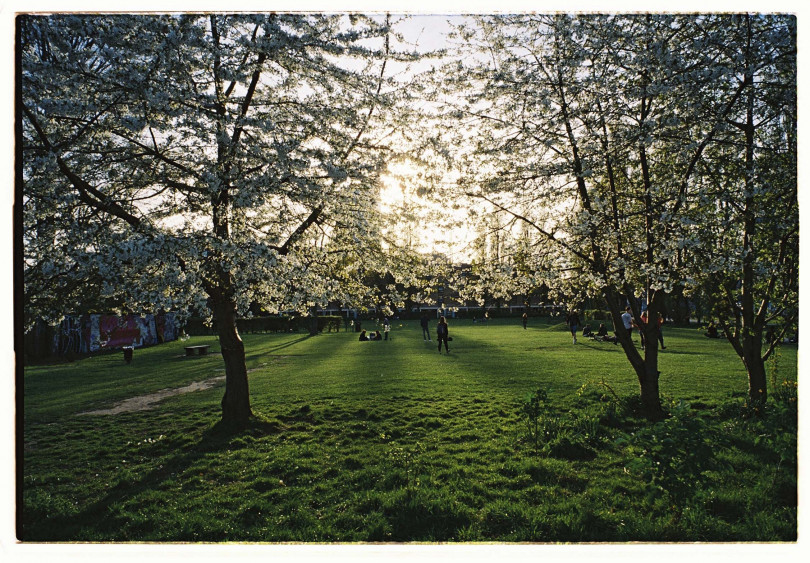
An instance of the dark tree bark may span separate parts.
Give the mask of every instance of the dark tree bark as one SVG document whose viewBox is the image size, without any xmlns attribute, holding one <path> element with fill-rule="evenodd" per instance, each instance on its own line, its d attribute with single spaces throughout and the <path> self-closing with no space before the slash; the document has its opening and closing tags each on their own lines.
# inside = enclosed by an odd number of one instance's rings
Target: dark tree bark
<svg viewBox="0 0 810 563">
<path fill-rule="evenodd" d="M 313 305 L 310 309 L 309 330 L 309 336 L 318 336 L 318 315 L 317 306 Z"/>
<path fill-rule="evenodd" d="M 225 298 L 214 304 L 214 316 L 226 371 L 226 386 L 225 393 L 221 402 L 222 410 L 222 422 L 238 426 L 244 426 L 252 415 L 252 411 L 250 403 L 244 344 L 238 332 L 236 321 L 237 317 L 235 300 Z"/>
<path fill-rule="evenodd" d="M 616 292 L 609 287 L 605 292 L 605 299 L 613 321 L 618 339 L 627 357 L 637 376 L 640 389 L 640 396 L 645 416 L 651 420 L 660 420 L 663 416 L 663 411 L 661 405 L 659 391 L 659 379 L 657 341 L 659 329 L 657 323 L 647 323 L 645 330 L 645 338 L 647 342 L 652 344 L 646 347 L 644 357 L 640 354 L 634 343 L 630 334 L 626 331 L 621 317 L 624 310 L 624 299 Z M 654 297 L 648 308 L 657 316 L 657 304 Z M 640 323 L 640 312 L 631 306 L 636 323 Z"/>
</svg>

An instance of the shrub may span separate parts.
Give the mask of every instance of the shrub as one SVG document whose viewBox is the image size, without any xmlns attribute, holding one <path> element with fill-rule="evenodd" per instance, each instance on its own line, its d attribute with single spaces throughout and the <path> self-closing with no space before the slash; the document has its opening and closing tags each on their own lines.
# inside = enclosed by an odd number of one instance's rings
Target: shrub
<svg viewBox="0 0 810 563">
<path fill-rule="evenodd" d="M 305 317 L 294 317 L 282 315 L 278 316 L 246 317 L 237 319 L 237 327 L 240 333 L 261 333 L 296 332 L 306 326 L 309 319 Z M 204 336 L 216 334 L 216 325 L 208 325 L 200 318 L 191 318 L 186 323 L 184 329 L 187 334 L 193 336 Z M 318 332 L 339 332 L 343 324 L 343 318 L 339 316 L 318 316 Z"/>
<path fill-rule="evenodd" d="M 343 324 L 343 317 L 337 316 L 318 316 L 318 328 L 319 332 L 340 332 L 341 328 Z"/>
<path fill-rule="evenodd" d="M 242 333 L 273 332 L 293 332 L 298 330 L 298 319 L 287 316 L 267 316 L 265 317 L 257 317 L 241 318 L 237 319 L 237 328 Z M 187 334 L 191 336 L 206 336 L 216 334 L 216 328 L 215 324 L 207 325 L 202 318 L 190 318 L 186 323 L 184 329 Z"/>
<path fill-rule="evenodd" d="M 544 403 L 547 397 L 546 393 L 542 388 L 538 388 L 534 393 L 527 394 L 523 402 L 521 412 L 525 419 L 527 435 L 534 445 L 536 451 L 538 450 L 541 428 L 540 430 L 541 416 L 543 409 L 542 403 Z"/>
<path fill-rule="evenodd" d="M 724 443 L 722 436 L 709 432 L 709 427 L 701 418 L 690 413 L 689 405 L 679 401 L 672 410 L 669 417 L 651 426 L 643 427 L 631 434 L 625 434 L 616 440 L 616 444 L 627 446 L 632 459 L 628 464 L 628 469 L 640 475 L 648 488 L 649 497 L 654 498 L 662 494 L 667 495 L 677 504 L 686 504 L 693 495 L 705 485 L 707 479 L 706 472 L 716 465 L 715 450 Z"/>
<path fill-rule="evenodd" d="M 781 403 L 796 403 L 798 399 L 798 385 L 796 380 L 786 377 L 780 376 L 781 349 L 777 348 L 769 361 L 769 383 L 772 398 Z"/>
<path fill-rule="evenodd" d="M 598 417 L 588 416 L 573 416 L 569 413 L 563 417 L 551 412 L 546 408 L 547 393 L 539 387 L 535 392 L 526 395 L 522 404 L 521 411 L 526 428 L 526 435 L 529 441 L 534 445 L 535 453 L 543 453 L 556 457 L 576 460 L 591 459 L 595 456 L 592 446 L 601 439 L 600 421 Z"/>
<path fill-rule="evenodd" d="M 268 316 L 266 317 L 261 317 L 241 318 L 237 320 L 237 326 L 240 332 L 246 333 L 269 332 L 292 332 L 298 330 L 298 320 L 287 316 Z"/>
<path fill-rule="evenodd" d="M 585 319 L 591 320 L 598 321 L 610 320 L 610 312 L 600 309 L 589 309 L 582 312 Z"/>
</svg>

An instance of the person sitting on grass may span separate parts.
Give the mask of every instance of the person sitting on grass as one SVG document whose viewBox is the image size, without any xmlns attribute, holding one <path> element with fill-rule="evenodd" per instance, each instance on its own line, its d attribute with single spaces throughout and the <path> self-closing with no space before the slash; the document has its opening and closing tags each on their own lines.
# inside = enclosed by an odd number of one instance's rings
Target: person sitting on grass
<svg viewBox="0 0 810 563">
<path fill-rule="evenodd" d="M 377 341 L 381 341 L 383 338 L 380 332 L 378 331 L 374 331 L 376 332 L 372 335 L 371 340 Z"/>
<path fill-rule="evenodd" d="M 712 321 L 708 326 L 707 328 L 707 332 L 704 334 L 709 338 L 719 338 L 718 332 L 716 327 Z"/>
<path fill-rule="evenodd" d="M 590 326 L 586 324 L 583 329 L 582 334 L 583 337 L 588 337 L 593 338 L 594 334 Z"/>
<path fill-rule="evenodd" d="M 609 337 L 607 329 L 604 324 L 605 323 L 600 323 L 599 327 L 593 338 L 597 341 L 610 342 L 614 343 L 616 346 L 618 343 L 618 338 L 614 335 Z"/>
<path fill-rule="evenodd" d="M 366 330 L 362 330 L 360 335 L 359 337 L 359 341 L 369 341 L 369 339 L 367 335 L 366 334 Z"/>
</svg>

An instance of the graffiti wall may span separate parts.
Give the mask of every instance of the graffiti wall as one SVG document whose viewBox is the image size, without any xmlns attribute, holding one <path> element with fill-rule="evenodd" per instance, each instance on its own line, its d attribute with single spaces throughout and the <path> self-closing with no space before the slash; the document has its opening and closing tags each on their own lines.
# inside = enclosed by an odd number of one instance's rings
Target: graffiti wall
<svg viewBox="0 0 810 563">
<path fill-rule="evenodd" d="M 139 316 L 90 315 L 89 336 L 90 351 L 121 348 L 125 346 L 141 347 L 176 340 L 175 318 L 173 312 L 168 314 Z"/>
<path fill-rule="evenodd" d="M 158 342 L 167 342 L 177 340 L 177 328 L 175 314 L 172 312 L 155 316 L 155 321 L 156 337 Z"/>
<path fill-rule="evenodd" d="M 143 341 L 140 328 L 136 318 L 132 316 L 120 317 L 108 315 L 90 315 L 90 351 L 97 351 L 101 349 L 113 349 L 125 346 L 143 346 Z"/>
<path fill-rule="evenodd" d="M 130 346 L 143 347 L 176 340 L 178 332 L 175 313 L 141 316 L 129 315 L 123 316 L 96 314 L 66 317 L 59 326 L 49 327 L 40 322 L 31 332 L 25 334 L 25 353 L 32 357 L 44 357 L 53 355 L 82 354 Z"/>
</svg>

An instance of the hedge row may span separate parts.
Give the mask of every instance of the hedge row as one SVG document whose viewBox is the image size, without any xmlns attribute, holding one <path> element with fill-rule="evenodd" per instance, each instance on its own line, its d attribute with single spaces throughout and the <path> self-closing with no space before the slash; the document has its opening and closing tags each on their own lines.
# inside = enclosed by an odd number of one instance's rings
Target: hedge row
<svg viewBox="0 0 810 563">
<path fill-rule="evenodd" d="M 610 320 L 611 316 L 609 311 L 598 309 L 589 309 L 583 311 L 583 316 L 588 320 L 597 320 L 601 321 Z"/>
<path fill-rule="evenodd" d="M 237 327 L 240 333 L 295 332 L 302 330 L 309 330 L 311 319 L 307 317 L 273 316 L 261 317 L 241 318 L 237 319 Z M 201 318 L 190 318 L 184 328 L 186 334 L 194 336 L 216 335 L 216 327 L 206 325 Z M 339 316 L 318 316 L 318 332 L 326 332 L 339 331 L 343 325 L 343 318 Z"/>
</svg>

